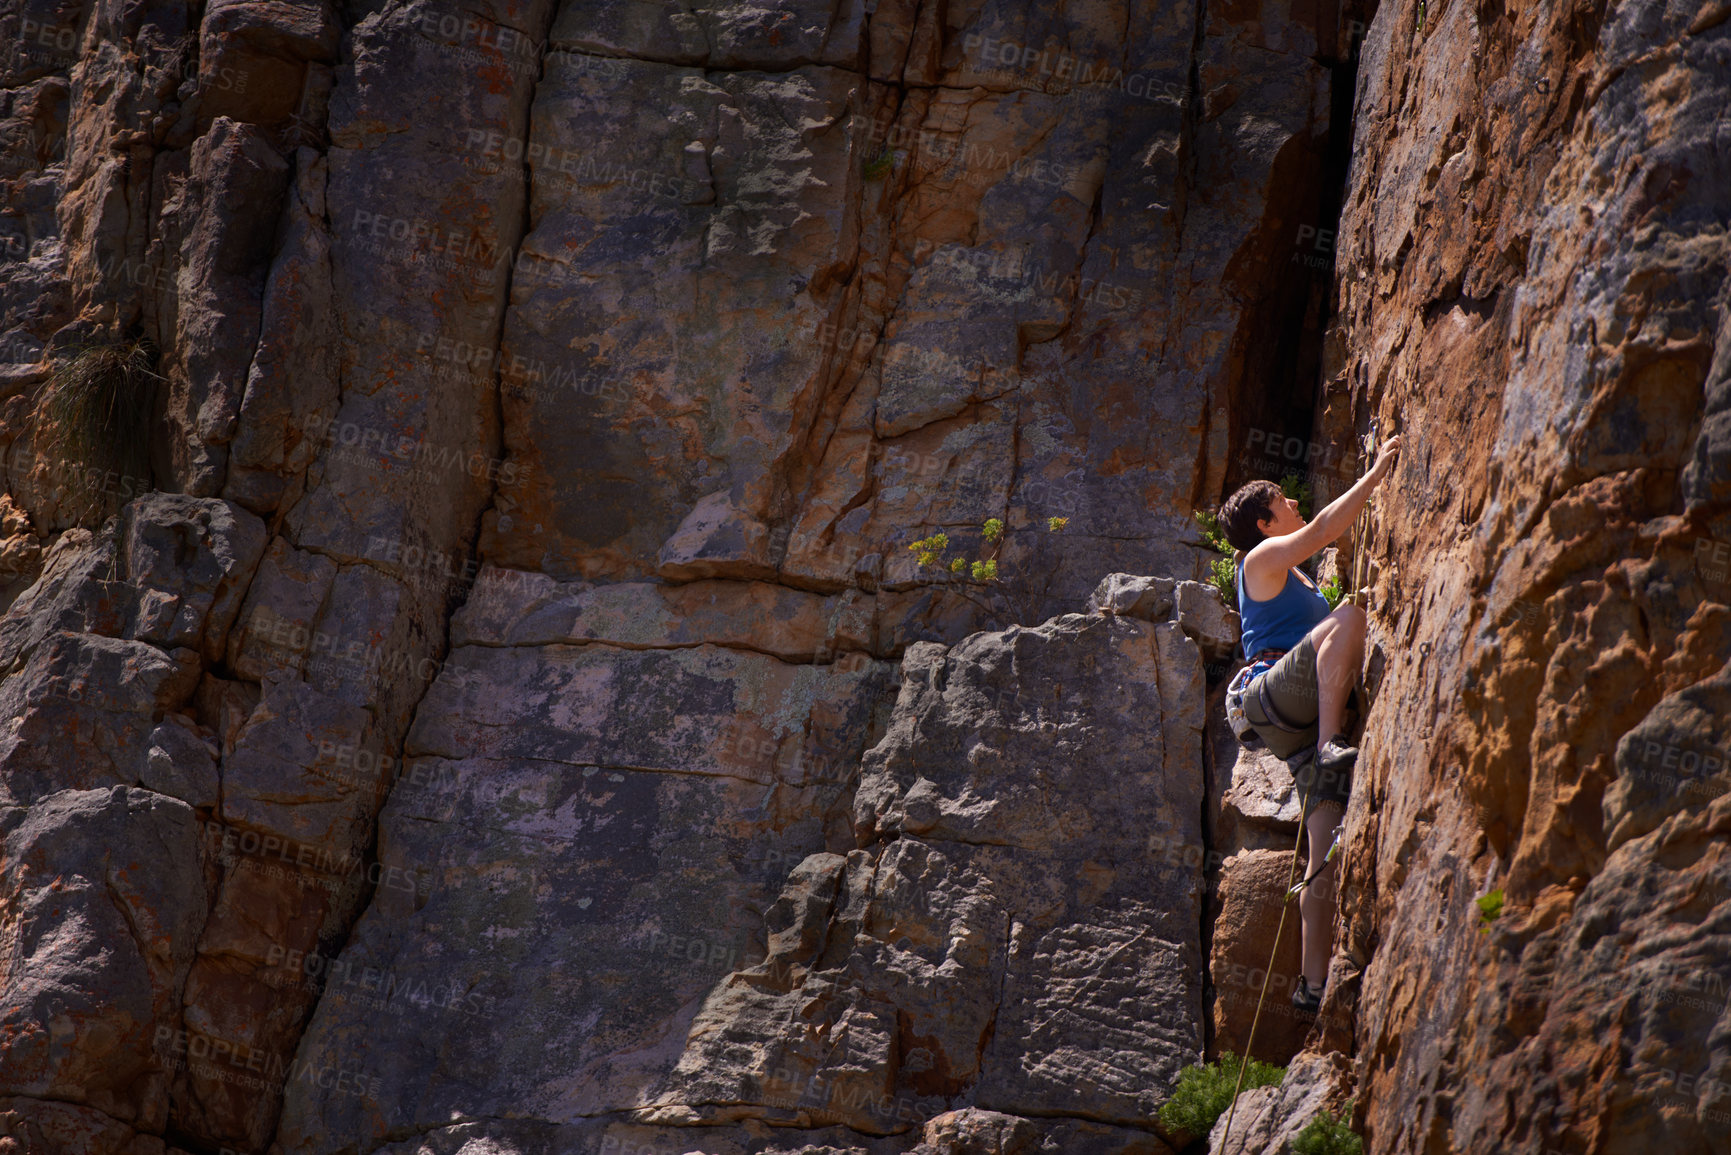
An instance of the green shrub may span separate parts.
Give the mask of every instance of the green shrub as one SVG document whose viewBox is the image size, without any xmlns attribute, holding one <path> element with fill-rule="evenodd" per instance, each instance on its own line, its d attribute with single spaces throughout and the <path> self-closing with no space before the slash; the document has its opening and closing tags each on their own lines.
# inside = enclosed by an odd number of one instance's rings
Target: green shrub
<svg viewBox="0 0 1731 1155">
<path fill-rule="evenodd" d="M 1312 514 L 1313 492 L 1311 483 L 1301 475 L 1295 472 L 1286 474 L 1279 483 L 1284 496 L 1298 503 L 1299 512 L 1308 519 Z"/>
<path fill-rule="evenodd" d="M 1214 586 L 1227 606 L 1235 611 L 1238 609 L 1236 589 L 1236 566 L 1230 557 L 1216 559 L 1210 563 L 1209 584 Z"/>
<path fill-rule="evenodd" d="M 916 555 L 916 561 L 921 569 L 933 568 L 945 570 L 954 575 L 965 575 L 978 583 L 994 583 L 999 581 L 998 553 L 1002 546 L 1006 532 L 1005 521 L 995 517 L 986 519 L 981 528 L 983 557 L 970 561 L 963 556 L 945 557 L 951 543 L 947 534 L 940 532 L 911 543 L 906 547 Z M 1062 533 L 1068 523 L 1068 518 L 1052 517 L 1047 519 L 1044 526 L 1046 533 Z"/>
<path fill-rule="evenodd" d="M 1363 1155 L 1363 1140 L 1346 1125 L 1351 1113 L 1350 1102 L 1338 1118 L 1326 1110 L 1313 1118 L 1293 1140 L 1291 1144 L 1293 1155 Z"/>
<path fill-rule="evenodd" d="M 1197 511 L 1194 515 L 1205 544 L 1216 552 L 1230 555 L 1234 552 L 1233 548 L 1220 531 L 1216 514 L 1209 511 Z"/>
<path fill-rule="evenodd" d="M 123 502 L 119 494 L 147 489 L 150 475 L 150 414 L 154 382 L 161 380 L 154 371 L 154 352 L 143 342 L 88 346 L 65 353 L 55 360 L 34 408 L 34 448 L 37 458 L 49 464 L 51 485 L 62 494 L 61 514 L 73 524 L 94 527 L 113 514 Z"/>
<path fill-rule="evenodd" d="M 1480 933 L 1487 933 L 1491 924 L 1500 916 L 1504 903 L 1504 890 L 1499 888 L 1479 897 L 1476 901 L 1480 914 Z"/>
<path fill-rule="evenodd" d="M 1214 559 L 1210 564 L 1210 573 L 1207 580 L 1220 594 L 1226 605 L 1237 611 L 1236 582 L 1236 568 L 1232 558 L 1233 548 L 1220 531 L 1216 514 L 1211 511 L 1204 510 L 1193 513 L 1205 546 L 1226 557 Z"/>
<path fill-rule="evenodd" d="M 1338 576 L 1334 577 L 1321 585 L 1320 591 L 1325 598 L 1331 610 L 1337 608 L 1342 599 L 1343 594 Z"/>
<path fill-rule="evenodd" d="M 894 165 L 894 151 L 886 147 L 875 157 L 865 161 L 862 167 L 862 173 L 866 181 L 873 181 L 879 179 L 888 173 Z"/>
<path fill-rule="evenodd" d="M 1159 1109 L 1159 1119 L 1168 1129 L 1184 1132 L 1195 1138 L 1206 1138 L 1218 1119 L 1231 1105 L 1241 1060 L 1230 1052 L 1224 1052 L 1217 1063 L 1192 1065 L 1180 1072 L 1178 1084 L 1172 1095 Z M 1285 1069 L 1251 1059 L 1245 1072 L 1243 1090 L 1281 1083 Z"/>
</svg>

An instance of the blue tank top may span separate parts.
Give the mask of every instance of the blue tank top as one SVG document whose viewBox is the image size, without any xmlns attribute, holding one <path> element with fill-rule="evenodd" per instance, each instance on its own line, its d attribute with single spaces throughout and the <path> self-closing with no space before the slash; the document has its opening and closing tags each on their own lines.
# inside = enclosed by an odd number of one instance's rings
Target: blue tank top
<svg viewBox="0 0 1731 1155">
<path fill-rule="evenodd" d="M 1326 599 L 1321 593 L 1297 578 L 1289 570 L 1281 591 L 1272 599 L 1257 601 L 1249 598 L 1244 585 L 1243 566 L 1238 565 L 1237 588 L 1241 619 L 1241 642 L 1246 658 L 1266 649 L 1288 650 L 1298 644 L 1313 627 L 1331 612 Z"/>
</svg>

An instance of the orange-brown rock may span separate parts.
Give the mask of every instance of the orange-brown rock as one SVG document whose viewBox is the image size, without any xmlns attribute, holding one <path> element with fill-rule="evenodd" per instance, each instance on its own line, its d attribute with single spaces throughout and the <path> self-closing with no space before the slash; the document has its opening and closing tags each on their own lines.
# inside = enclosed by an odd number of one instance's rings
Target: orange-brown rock
<svg viewBox="0 0 1731 1155">
<path fill-rule="evenodd" d="M 1318 404 L 1322 424 L 1347 451 L 1370 424 L 1405 443 L 1365 548 L 1373 562 L 1372 702 L 1344 857 L 1343 938 L 1324 1011 L 1352 1022 L 1313 1041 L 1354 1056 L 1368 1150 L 1492 1152 L 1722 1150 L 1727 1062 L 1716 1040 L 1723 1014 L 1721 925 L 1728 910 L 1724 860 L 1727 615 L 1722 543 L 1731 523 L 1723 466 L 1727 355 L 1725 212 L 1730 199 L 1731 24 L 1724 4 L 1384 4 L 1364 42 L 1353 168 L 1340 230 L 1339 372 Z M 1493 891 L 1504 898 L 1494 921 L 1474 901 Z"/>
<path fill-rule="evenodd" d="M 1210 960 L 1212 1053 L 1229 1052 L 1284 1066 L 1300 1049 L 1317 1016 L 1300 1014 L 1289 1002 L 1300 972 L 1300 924 L 1298 903 L 1284 901 L 1287 888 L 1304 875 L 1292 876 L 1293 855 L 1290 846 L 1284 850 L 1246 850 L 1223 861 L 1216 893 L 1211 902 L 1213 916 Z M 1247 1048 L 1255 1020 L 1254 1045 Z"/>
</svg>

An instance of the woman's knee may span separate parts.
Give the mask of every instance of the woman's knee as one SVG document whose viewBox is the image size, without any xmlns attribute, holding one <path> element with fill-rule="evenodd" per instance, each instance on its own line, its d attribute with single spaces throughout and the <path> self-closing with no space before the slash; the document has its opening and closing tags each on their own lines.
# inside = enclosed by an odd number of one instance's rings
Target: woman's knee
<svg viewBox="0 0 1731 1155">
<path fill-rule="evenodd" d="M 1337 623 L 1337 628 L 1347 636 L 1362 639 L 1366 631 L 1366 615 L 1362 608 L 1353 603 L 1344 603 L 1331 612 L 1329 617 Z"/>
</svg>

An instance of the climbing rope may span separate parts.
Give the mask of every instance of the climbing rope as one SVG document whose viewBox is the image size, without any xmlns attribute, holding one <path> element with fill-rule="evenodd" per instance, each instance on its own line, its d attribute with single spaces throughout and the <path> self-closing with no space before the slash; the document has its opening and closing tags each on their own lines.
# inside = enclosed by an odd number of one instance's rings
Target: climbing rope
<svg viewBox="0 0 1731 1155">
<path fill-rule="evenodd" d="M 1270 981 L 1276 963 L 1288 905 L 1303 886 L 1292 886 L 1293 877 L 1298 874 L 1298 857 L 1308 814 L 1309 788 L 1307 785 L 1301 795 L 1301 812 L 1289 869 L 1288 888 L 1281 907 L 1281 913 L 1268 964 L 1264 973 L 1264 979 L 1241 1060 L 1225 1128 L 1222 1134 L 1221 1152 L 1225 1153 L 1238 1098 L 1245 1074 L 1251 1061 L 1254 1039 Z"/>
<path fill-rule="evenodd" d="M 1296 896 L 1305 889 L 1326 870 L 1341 848 L 1344 826 L 1343 822 L 1335 827 L 1329 848 L 1325 854 L 1323 864 L 1297 884 L 1288 888 L 1286 897 L 1290 899 Z"/>
</svg>

